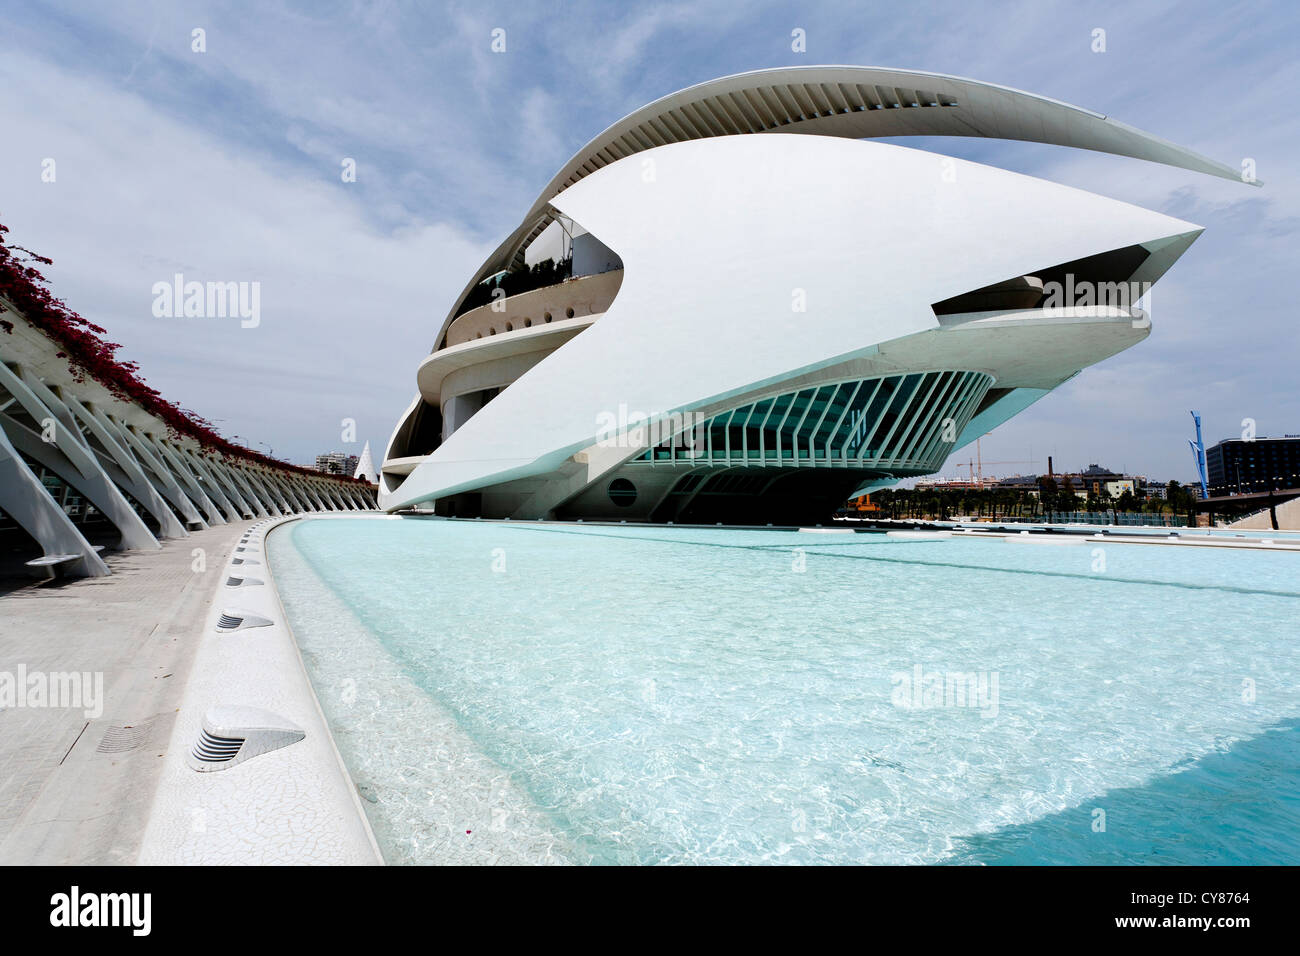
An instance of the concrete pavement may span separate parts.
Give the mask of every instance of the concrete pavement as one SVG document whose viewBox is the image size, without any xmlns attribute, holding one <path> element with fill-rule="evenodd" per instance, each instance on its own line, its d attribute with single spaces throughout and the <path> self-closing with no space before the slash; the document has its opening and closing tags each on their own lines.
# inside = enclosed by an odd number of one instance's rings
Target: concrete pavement
<svg viewBox="0 0 1300 956">
<path fill-rule="evenodd" d="M 205 617 L 216 599 L 223 567 L 240 534 L 254 522 L 242 521 L 193 533 L 188 538 L 167 541 L 162 551 L 105 553 L 112 575 L 23 588 L 0 597 L 0 864 L 128 864 L 134 862 Z M 63 689 L 81 684 L 76 706 L 50 706 L 61 680 Z M 102 694 L 95 695 L 96 682 L 102 679 Z M 4 696 L 6 674 L 11 700 Z M 52 690 L 43 700 L 36 691 Z"/>
</svg>

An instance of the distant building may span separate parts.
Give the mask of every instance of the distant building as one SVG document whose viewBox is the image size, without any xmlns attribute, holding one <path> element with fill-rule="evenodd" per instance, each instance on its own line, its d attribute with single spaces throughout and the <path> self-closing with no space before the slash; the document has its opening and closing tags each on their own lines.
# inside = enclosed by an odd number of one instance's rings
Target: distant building
<svg viewBox="0 0 1300 956">
<path fill-rule="evenodd" d="M 978 490 L 985 487 L 992 487 L 994 480 L 985 478 L 982 482 L 978 479 L 948 478 L 927 476 L 918 479 L 915 485 L 915 489 L 921 491 L 945 491 Z"/>
<path fill-rule="evenodd" d="M 1150 499 L 1165 499 L 1167 494 L 1167 483 L 1151 482 L 1144 477 L 1138 477 L 1139 496 Z"/>
<path fill-rule="evenodd" d="M 1032 475 L 1017 475 L 998 480 L 993 487 L 1002 490 L 1025 492 L 1037 497 L 1041 491 L 1042 476 Z"/>
<path fill-rule="evenodd" d="M 1236 439 L 1222 441 L 1206 450 L 1207 480 L 1210 495 L 1214 496 L 1300 487 L 1300 436 L 1288 435 L 1281 438 L 1258 437 L 1252 440 Z"/>
<path fill-rule="evenodd" d="M 1084 492 L 1100 498 L 1104 494 L 1116 499 L 1126 491 L 1135 495 L 1138 486 L 1135 478 L 1115 473 L 1094 463 L 1089 465 L 1087 469 L 1074 477 Z"/>
<path fill-rule="evenodd" d="M 1146 477 L 1119 474 L 1094 463 L 1080 473 L 1055 473 L 1050 476 L 1058 493 L 1068 489 L 1081 500 L 1091 496 L 1100 498 L 1104 494 L 1116 500 L 1126 491 L 1136 497 L 1140 497 L 1145 487 Z M 998 480 L 994 486 L 1001 490 L 1023 491 L 1038 497 L 1049 479 L 1049 475 L 1018 475 Z M 1155 490 L 1158 496 L 1163 497 L 1165 490 L 1161 487 Z"/>
<path fill-rule="evenodd" d="M 315 469 L 321 473 L 346 475 L 350 477 L 355 474 L 359 461 L 359 456 L 337 452 L 317 455 Z"/>
</svg>

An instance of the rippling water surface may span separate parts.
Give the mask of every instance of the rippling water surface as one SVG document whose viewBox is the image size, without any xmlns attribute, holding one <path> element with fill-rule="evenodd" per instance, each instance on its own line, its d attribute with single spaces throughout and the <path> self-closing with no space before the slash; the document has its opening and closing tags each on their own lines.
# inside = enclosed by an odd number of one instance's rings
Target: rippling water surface
<svg viewBox="0 0 1300 956">
<path fill-rule="evenodd" d="M 299 520 L 272 534 L 270 548 L 276 580 L 326 713 L 390 860 L 639 863 L 748 862 L 817 863 L 1300 862 L 1300 743 L 1300 555 L 1120 545 L 1050 546 L 988 540 L 886 538 L 882 535 L 382 519 Z"/>
</svg>

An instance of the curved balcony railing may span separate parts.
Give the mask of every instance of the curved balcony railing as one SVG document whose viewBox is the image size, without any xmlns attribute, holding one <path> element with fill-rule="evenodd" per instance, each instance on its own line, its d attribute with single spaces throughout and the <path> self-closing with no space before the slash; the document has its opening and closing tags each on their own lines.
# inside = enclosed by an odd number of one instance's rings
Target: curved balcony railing
<svg viewBox="0 0 1300 956">
<path fill-rule="evenodd" d="M 609 308 L 622 284 L 623 270 L 613 271 L 567 279 L 559 283 L 527 291 L 469 310 L 458 317 L 448 328 L 444 348 L 564 320 L 602 314 Z"/>
<path fill-rule="evenodd" d="M 572 257 L 557 261 L 549 259 L 536 263 L 530 267 L 492 277 L 479 283 L 472 288 L 460 305 L 456 313 L 457 317 L 475 308 L 490 304 L 501 296 L 496 295 L 498 288 L 506 298 L 560 283 L 572 275 Z"/>
</svg>

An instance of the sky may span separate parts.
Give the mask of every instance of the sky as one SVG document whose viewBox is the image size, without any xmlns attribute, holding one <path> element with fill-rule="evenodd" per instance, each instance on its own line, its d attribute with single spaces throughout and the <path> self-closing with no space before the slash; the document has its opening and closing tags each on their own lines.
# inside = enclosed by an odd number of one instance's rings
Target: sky
<svg viewBox="0 0 1300 956">
<path fill-rule="evenodd" d="M 1095 110 L 1236 167 L 1252 159 L 1263 189 L 1131 159 L 1044 145 L 960 138 L 897 141 L 1075 186 L 1197 223 L 1207 230 L 1152 292 L 1152 336 L 1137 346 L 1089 369 L 981 440 L 985 474 L 1003 475 L 1084 467 L 1093 462 L 1159 479 L 1193 479 L 1191 408 L 1203 414 L 1206 443 L 1239 436 L 1248 417 L 1262 437 L 1300 433 L 1300 348 L 1292 286 L 1298 267 L 1300 126 L 1293 101 L 1300 86 L 1300 5 L 1292 2 L 950 3 L 612 3 L 530 0 L 503 3 L 291 2 L 159 2 L 5 4 L 0 11 L 0 215 L 13 241 L 56 260 L 46 271 L 56 295 L 101 327 L 162 394 L 253 447 L 298 463 L 370 440 L 377 461 L 399 416 L 415 395 L 415 370 L 468 277 L 514 227 L 555 172 L 596 133 L 653 99 L 711 78 L 765 67 L 824 64 L 874 65 L 942 72 L 1015 87 Z M 153 287 L 179 273 L 189 280 L 259 282 L 261 321 L 157 317 Z M 941 473 L 964 474 L 974 446 L 956 453 Z M 344 444 L 344 420 L 355 420 L 357 444 Z M 493 30 L 505 30 L 505 52 L 492 52 Z M 806 51 L 791 49 L 794 29 L 805 31 Z M 1096 29 L 1105 30 L 1105 52 L 1094 52 Z M 344 161 L 355 162 L 355 182 L 344 182 Z"/>
</svg>

